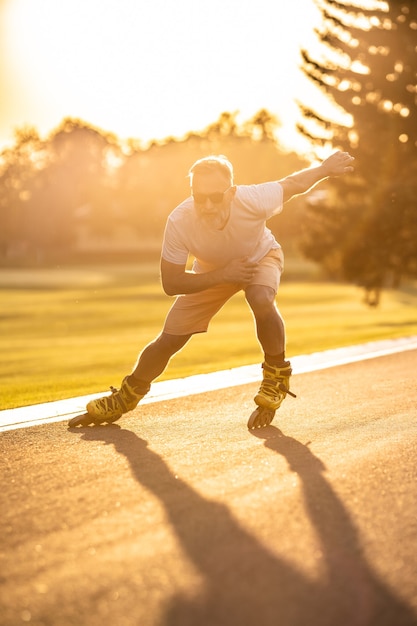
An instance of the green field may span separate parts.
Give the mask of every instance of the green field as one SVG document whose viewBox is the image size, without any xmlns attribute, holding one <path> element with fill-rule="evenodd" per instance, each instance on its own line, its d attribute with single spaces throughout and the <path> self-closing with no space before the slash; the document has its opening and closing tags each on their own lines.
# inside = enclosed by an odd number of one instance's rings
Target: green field
<svg viewBox="0 0 417 626">
<path fill-rule="evenodd" d="M 0 409 L 15 407 L 104 391 L 111 385 L 118 386 L 124 375 L 130 371 L 140 350 L 159 333 L 172 299 L 163 294 L 158 279 L 158 267 L 155 263 L 150 265 L 26 270 L 22 269 L 0 269 L 0 347 L 3 357 L 0 363 Z M 291 281 L 287 278 L 281 285 L 278 303 L 286 321 L 288 357 L 380 339 L 417 335 L 417 289 L 415 285 L 399 291 L 385 291 L 379 308 L 369 308 L 363 304 L 361 291 L 355 287 L 332 283 Z M 238 294 L 225 306 L 212 323 L 209 333 L 194 337 L 181 353 L 175 357 L 161 379 L 175 378 L 261 362 L 262 355 L 254 335 L 253 320 L 242 295 Z"/>
</svg>

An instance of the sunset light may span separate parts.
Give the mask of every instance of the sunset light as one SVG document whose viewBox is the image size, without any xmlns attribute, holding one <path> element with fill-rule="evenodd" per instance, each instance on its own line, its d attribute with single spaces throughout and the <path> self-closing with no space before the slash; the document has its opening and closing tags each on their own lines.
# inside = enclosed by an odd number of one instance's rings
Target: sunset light
<svg viewBox="0 0 417 626">
<path fill-rule="evenodd" d="M 1 626 L 412 626 L 417 626 L 417 476 L 416 378 L 417 352 L 417 0 L 0 0 L 0 446 Z"/>
<path fill-rule="evenodd" d="M 180 0 L 176 2 L 133 0 L 60 0 L 3 0 L 0 9 L 3 48 L 0 123 L 0 143 L 10 139 L 15 128 L 26 124 L 36 126 L 41 133 L 48 132 L 66 116 L 78 117 L 122 137 L 134 137 L 144 140 L 182 135 L 193 130 L 199 130 L 215 120 L 223 111 L 238 112 L 246 119 L 262 108 L 267 108 L 283 122 L 287 136 L 295 135 L 294 120 L 297 111 L 294 99 L 310 88 L 300 70 L 299 48 L 312 40 L 317 11 L 312 0 L 301 0 L 283 5 L 268 0 L 235 2 Z"/>
</svg>

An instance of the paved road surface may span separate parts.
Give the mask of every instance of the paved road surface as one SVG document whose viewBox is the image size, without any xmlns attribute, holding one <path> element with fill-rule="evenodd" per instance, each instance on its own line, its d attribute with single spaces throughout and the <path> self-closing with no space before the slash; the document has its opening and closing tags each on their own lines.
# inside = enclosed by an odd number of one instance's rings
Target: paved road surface
<svg viewBox="0 0 417 626">
<path fill-rule="evenodd" d="M 416 376 L 417 350 L 294 377 L 292 387 L 299 398 L 286 400 L 271 427 L 250 434 L 245 427 L 256 386 L 252 384 L 141 407 L 117 425 L 69 431 L 62 422 L 0 434 L 1 477 L 0 560 L 1 591 L 0 626 L 30 623 L 37 626 L 391 626 L 417 625 L 417 559 Z"/>
</svg>

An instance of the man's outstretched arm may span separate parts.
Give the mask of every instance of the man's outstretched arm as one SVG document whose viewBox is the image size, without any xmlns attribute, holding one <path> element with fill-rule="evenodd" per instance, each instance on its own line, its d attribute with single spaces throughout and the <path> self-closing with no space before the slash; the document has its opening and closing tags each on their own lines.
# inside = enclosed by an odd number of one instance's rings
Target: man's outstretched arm
<svg viewBox="0 0 417 626">
<path fill-rule="evenodd" d="M 312 167 L 293 174 L 278 181 L 281 185 L 283 189 L 283 202 L 286 202 L 296 195 L 302 194 L 308 191 L 318 183 L 326 178 L 340 176 L 353 171 L 353 165 L 354 158 L 349 153 L 340 151 L 333 154 L 316 167 Z"/>
</svg>

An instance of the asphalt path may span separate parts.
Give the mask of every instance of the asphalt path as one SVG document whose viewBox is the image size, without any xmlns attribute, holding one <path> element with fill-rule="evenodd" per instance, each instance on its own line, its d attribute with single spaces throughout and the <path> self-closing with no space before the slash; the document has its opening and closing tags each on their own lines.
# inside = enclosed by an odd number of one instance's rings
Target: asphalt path
<svg viewBox="0 0 417 626">
<path fill-rule="evenodd" d="M 294 376 L 292 386 L 298 399 L 287 398 L 270 428 L 249 432 L 246 427 L 257 385 L 251 384 L 138 407 L 116 425 L 68 430 L 63 422 L 4 432 L 0 436 L 1 490 L 0 545 L 0 625 L 7 626 L 28 623 L 38 626 L 370 626 L 417 626 L 417 555 L 416 378 L 417 350 Z"/>
</svg>

